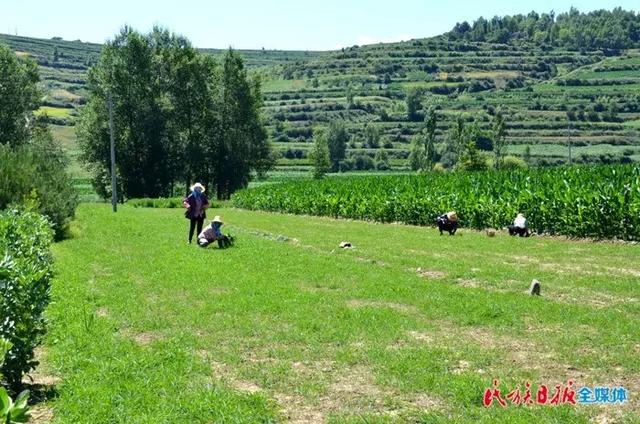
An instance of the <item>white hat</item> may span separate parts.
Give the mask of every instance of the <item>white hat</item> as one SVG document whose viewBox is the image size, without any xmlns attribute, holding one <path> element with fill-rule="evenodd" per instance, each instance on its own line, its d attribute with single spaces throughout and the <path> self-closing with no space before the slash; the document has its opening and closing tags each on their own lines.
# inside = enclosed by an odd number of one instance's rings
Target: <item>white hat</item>
<svg viewBox="0 0 640 424">
<path fill-rule="evenodd" d="M 448 219 L 453 222 L 457 222 L 458 219 L 457 216 L 456 212 L 452 211 L 446 214 Z"/>
<path fill-rule="evenodd" d="M 190 190 L 193 192 L 196 188 L 200 188 L 200 190 L 203 194 L 204 193 L 206 189 L 205 188 L 201 183 L 198 182 L 196 183 L 190 187 Z"/>
<path fill-rule="evenodd" d="M 215 216 L 213 220 L 213 222 L 220 223 L 222 224 L 224 222 L 222 221 L 220 216 Z"/>
</svg>

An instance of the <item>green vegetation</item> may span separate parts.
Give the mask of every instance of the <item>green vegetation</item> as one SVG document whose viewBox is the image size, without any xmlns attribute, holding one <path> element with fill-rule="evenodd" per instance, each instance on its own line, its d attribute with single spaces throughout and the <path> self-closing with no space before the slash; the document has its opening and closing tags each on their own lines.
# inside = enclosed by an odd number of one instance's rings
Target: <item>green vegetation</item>
<svg viewBox="0 0 640 424">
<path fill-rule="evenodd" d="M 38 107 L 40 93 L 36 85 L 39 80 L 36 64 L 30 60 L 19 60 L 8 47 L 0 44 L 0 93 L 0 145 L 14 146 L 24 143 L 29 136 L 33 126 L 32 111 Z"/>
<path fill-rule="evenodd" d="M 107 199 L 111 193 L 109 100 L 113 103 L 113 134 L 118 155 L 116 166 L 122 198 L 170 196 L 183 191 L 194 181 L 199 181 L 216 190 L 218 198 L 226 198 L 237 189 L 247 186 L 252 172 L 263 173 L 272 165 L 269 145 L 260 118 L 259 111 L 262 101 L 259 81 L 248 77 L 241 57 L 230 49 L 219 64 L 210 56 L 199 54 L 186 39 L 157 27 L 145 36 L 125 27 L 102 51 L 98 64 L 90 70 L 88 87 L 90 94 L 88 105 L 83 111 L 78 134 L 84 163 L 93 168 L 93 185 L 98 193 Z"/>
<path fill-rule="evenodd" d="M 53 273 L 51 256 L 49 250 L 53 235 L 48 221 L 37 213 L 27 210 L 12 209 L 0 213 L 0 282 L 1 291 L 0 300 L 0 314 L 3 318 L 0 327 L 0 339 L 10 343 L 10 347 L 3 357 L 0 375 L 4 378 L 10 388 L 17 392 L 23 386 L 22 377 L 34 369 L 38 363 L 34 356 L 34 349 L 39 346 L 46 331 L 44 312 L 50 300 L 50 282 Z M 0 399 L 0 405 L 6 406 L 4 399 Z"/>
<path fill-rule="evenodd" d="M 640 272 L 640 167 L 629 163 L 640 162 L 640 15 L 618 9 L 581 14 L 573 8 L 569 13 L 507 16 L 461 24 L 439 37 L 321 52 L 197 50 L 186 39 L 157 27 L 145 35 L 126 27 L 106 45 L 0 36 L 0 384 L 0 424 L 26 421 L 28 390 L 10 399 L 28 384 L 35 389 L 36 408 L 60 423 L 159 422 L 495 423 L 636 422 L 640 375 L 637 282 Z M 496 378 L 505 394 L 530 382 L 534 392 L 540 385 L 625 386 L 630 400 L 616 409 L 585 406 L 483 408 L 482 395 Z M 237 242 L 232 250 L 185 246 L 187 227 L 181 206 L 184 187 L 199 179 L 224 202 L 212 204 Z M 110 196 L 108 108 L 113 99 L 120 200 L 127 200 L 116 215 L 105 205 L 83 204 L 74 218 L 77 201 Z M 445 211 L 456 210 L 462 228 L 453 238 L 423 227 Z M 522 211 L 536 238 L 513 238 L 500 230 Z M 623 240 L 589 244 L 547 235 Z M 525 291 L 534 278 L 542 281 L 542 296 L 528 296 Z M 589 166 L 545 168 L 568 162 Z M 355 247 L 340 250 L 341 241 L 349 241 Z"/>
<path fill-rule="evenodd" d="M 57 238 L 61 238 L 74 214 L 78 202 L 77 195 L 70 177 L 66 170 L 67 161 L 61 149 L 45 136 L 44 141 L 36 140 L 33 144 L 20 146 L 12 148 L 0 144 L 0 211 L 11 205 L 19 205 L 26 201 L 33 202 L 35 208 L 49 218 L 55 229 Z"/>
<path fill-rule="evenodd" d="M 539 233 L 562 234 L 572 236 L 640 240 L 640 168 L 633 166 L 612 166 L 608 167 L 584 167 L 477 173 L 457 173 L 408 176 L 333 178 L 322 181 L 295 181 L 245 190 L 233 196 L 233 204 L 242 208 L 300 214 L 305 214 L 423 225 L 433 225 L 438 215 L 449 210 L 456 210 L 461 225 L 479 229 L 488 228 L 500 228 L 510 224 L 517 213 L 521 212 L 527 216 L 530 227 Z M 520 167 L 511 163 L 510 168 Z"/>
<path fill-rule="evenodd" d="M 557 46 L 575 50 L 584 49 L 603 49 L 616 51 L 622 49 L 636 48 L 640 46 L 640 19 L 634 11 L 625 11 L 620 8 L 616 8 L 611 11 L 603 10 L 597 10 L 583 15 L 576 8 L 571 8 L 570 12 L 561 14 L 556 17 L 554 13 L 540 15 L 534 12 L 527 15 L 520 15 L 497 17 L 487 20 L 481 17 L 471 25 L 466 22 L 458 23 L 450 34 L 455 39 L 464 39 L 470 41 L 485 41 L 497 43 L 504 43 L 528 41 L 541 45 Z"/>
<path fill-rule="evenodd" d="M 67 160 L 63 150 L 53 138 L 45 123 L 34 117 L 34 111 L 39 107 L 40 93 L 37 84 L 39 79 L 36 64 L 28 58 L 19 58 L 4 46 L 0 45 L 0 123 L 0 211 L 11 205 L 18 205 L 27 200 L 53 222 L 58 238 L 62 235 L 69 219 L 73 216 L 77 200 L 71 181 L 66 171 Z"/>
<path fill-rule="evenodd" d="M 17 397 L 15 403 L 4 387 L 0 387 L 0 423 L 4 424 L 23 423 L 28 421 L 28 413 L 29 409 L 27 403 L 29 395 L 29 391 L 24 391 Z M 0 338 L 0 368 L 3 368 L 5 355 L 8 353 L 12 346 L 9 342 L 2 338 Z M 0 374 L 0 381 L 2 378 L 2 374 Z"/>
<path fill-rule="evenodd" d="M 366 131 L 374 128 L 379 135 L 380 146 L 385 148 L 392 172 L 410 170 L 409 158 L 411 141 L 423 131 L 422 118 L 430 108 L 439 114 L 434 146 L 438 155 L 446 153 L 447 132 L 455 126 L 458 114 L 467 122 L 476 121 L 481 132 L 490 133 L 493 114 L 501 106 L 505 124 L 505 152 L 516 153 L 523 146 L 551 145 L 555 148 L 566 147 L 569 134 L 574 146 L 591 147 L 606 143 L 622 147 L 605 158 L 586 148 L 580 163 L 623 163 L 636 160 L 636 155 L 623 155 L 624 147 L 638 147 L 639 129 L 634 123 L 640 114 L 640 59 L 637 48 L 637 15 L 617 9 L 581 14 L 575 10 L 556 16 L 552 14 L 532 14 L 479 20 L 472 25 L 461 24 L 446 35 L 400 43 L 357 46 L 326 52 L 241 51 L 250 73 L 261 78 L 268 135 L 281 159 L 277 161 L 276 171 L 306 172 L 313 166 L 307 158 L 313 146 L 314 129 L 338 120 L 344 122 L 350 137 L 344 162 L 364 164 L 374 160 L 379 149 L 368 146 Z M 51 106 L 79 109 L 86 101 L 87 64 L 96 64 L 101 46 L 58 40 L 37 40 L 7 36 L 0 36 L 13 50 L 27 54 L 39 62 Z M 568 163 L 568 151 L 556 149 L 548 156 L 543 148 L 529 158 L 530 165 L 552 166 Z M 577 28 L 588 28 L 588 35 L 578 38 Z M 60 121 L 49 121 L 74 125 L 74 116 Z M 225 52 L 217 50 L 201 50 L 219 57 Z M 51 63 L 56 47 L 60 64 Z"/>
<path fill-rule="evenodd" d="M 73 238 L 54 246 L 57 273 L 49 315 L 52 325 L 43 362 L 50 375 L 63 377 L 57 387 L 58 395 L 47 405 L 55 410 L 55 423 L 138 422 L 273 422 L 277 421 L 487 423 L 503 422 L 584 423 L 607 417 L 632 423 L 638 416 L 637 398 L 620 408 L 576 407 L 482 408 L 482 392 L 498 377 L 504 394 L 526 382 L 553 386 L 573 379 L 575 387 L 624 383 L 630 394 L 639 392 L 640 364 L 637 353 L 637 281 L 640 250 L 625 244 L 571 242 L 542 237 L 523 239 L 465 231 L 455 237 L 441 237 L 433 229 L 223 209 L 218 211 L 238 241 L 233 250 L 200 249 L 184 245 L 187 228 L 181 212 L 174 209 L 135 209 L 125 205 L 115 216 L 106 205 L 81 205 Z M 542 297 L 531 297 L 524 293 L 534 277 L 542 282 Z M 354 243 L 354 250 L 336 248 L 342 239 Z"/>
<path fill-rule="evenodd" d="M 71 117 L 72 109 L 54 107 L 46 106 L 42 106 L 35 114 L 40 116 L 45 115 L 48 117 L 59 118 L 65 119 Z"/>
</svg>

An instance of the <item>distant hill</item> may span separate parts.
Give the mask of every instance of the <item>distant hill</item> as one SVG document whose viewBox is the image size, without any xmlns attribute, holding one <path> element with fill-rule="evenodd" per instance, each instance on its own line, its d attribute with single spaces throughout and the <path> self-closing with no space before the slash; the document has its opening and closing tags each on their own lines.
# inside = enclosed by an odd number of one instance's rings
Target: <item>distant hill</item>
<svg viewBox="0 0 640 424">
<path fill-rule="evenodd" d="M 488 129 L 491 114 L 502 107 L 508 123 L 508 150 L 511 154 L 530 157 L 533 163 L 551 166 L 568 161 L 568 144 L 571 140 L 573 162 L 598 163 L 640 161 L 640 53 L 637 48 L 636 31 L 637 15 L 617 9 L 611 12 L 581 14 L 575 10 L 560 16 L 534 15 L 477 20 L 474 24 L 458 24 L 452 32 L 441 36 L 398 43 L 356 46 L 330 52 L 242 51 L 249 68 L 262 76 L 265 99 L 265 116 L 275 147 L 283 154 L 277 166 L 282 170 L 304 170 L 308 168 L 307 152 L 311 144 L 314 127 L 324 125 L 333 120 L 345 120 L 352 137 L 349 154 L 374 156 L 380 148 L 386 149 L 393 169 L 406 169 L 410 138 L 422 129 L 421 114 L 429 107 L 436 107 L 439 117 L 437 137 L 443 141 L 453 120 L 461 113 L 466 121 L 477 120 L 482 128 Z M 0 41 L 9 44 L 19 55 L 31 55 L 41 66 L 43 82 L 47 92 L 46 109 L 52 123 L 73 125 L 74 117 L 86 98 L 84 84 L 88 67 L 98 59 L 100 45 L 59 40 L 44 40 L 0 35 Z M 614 38 L 620 21 L 627 23 L 617 45 L 591 37 L 586 44 L 574 45 L 572 27 L 587 22 L 593 30 L 589 33 Z M 411 119 L 407 116 L 405 100 L 408 92 L 416 92 L 421 99 L 421 107 Z M 54 130 L 72 147 L 74 134 L 63 125 L 53 126 Z M 382 136 L 378 142 L 365 141 L 365 126 L 374 126 Z M 595 31 L 608 22 L 615 30 Z M 203 49 L 216 56 L 223 50 Z"/>
</svg>

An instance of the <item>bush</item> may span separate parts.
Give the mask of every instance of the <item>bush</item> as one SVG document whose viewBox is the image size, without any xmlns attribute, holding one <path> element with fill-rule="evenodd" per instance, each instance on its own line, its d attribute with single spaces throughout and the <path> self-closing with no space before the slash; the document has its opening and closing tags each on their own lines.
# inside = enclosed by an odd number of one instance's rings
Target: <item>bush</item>
<svg viewBox="0 0 640 424">
<path fill-rule="evenodd" d="M 67 162 L 63 150 L 52 141 L 45 132 L 40 139 L 36 139 L 33 143 L 18 146 L 14 148 L 4 145 L 0 145 L 0 210 L 7 208 L 10 204 L 22 204 L 27 197 L 35 193 L 38 201 L 38 211 L 47 216 L 54 226 L 56 238 L 61 238 L 70 220 L 74 215 L 78 200 L 71 178 L 66 171 Z"/>
<path fill-rule="evenodd" d="M 523 159 L 513 156 L 504 156 L 502 163 L 502 169 L 507 170 L 525 169 L 529 167 Z"/>
<path fill-rule="evenodd" d="M 50 300 L 50 281 L 52 274 L 52 261 L 49 249 L 53 236 L 53 232 L 49 221 L 43 216 L 34 211 L 13 209 L 0 214 L 0 310 L 0 337 L 10 343 L 11 347 L 5 356 L 1 372 L 11 388 L 17 390 L 21 385 L 23 375 L 34 369 L 38 363 L 34 358 L 34 349 L 39 345 L 46 330 L 46 324 L 43 314 Z"/>
<path fill-rule="evenodd" d="M 372 158 L 366 155 L 360 154 L 358 155 L 357 155 L 353 158 L 354 162 L 354 166 L 356 170 L 371 170 L 375 168 L 375 164 Z"/>
<path fill-rule="evenodd" d="M 9 394 L 4 387 L 0 387 L 0 423 L 23 423 L 28 422 L 28 414 L 29 408 L 28 403 L 29 391 L 26 390 L 19 394 L 14 403 Z M 11 344 L 7 341 L 1 338 L 0 339 L 0 368 L 3 366 L 6 353 L 10 350 Z"/>
<path fill-rule="evenodd" d="M 436 163 L 433 167 L 432 171 L 435 173 L 441 174 L 446 172 L 446 170 L 442 164 L 440 163 Z"/>
</svg>

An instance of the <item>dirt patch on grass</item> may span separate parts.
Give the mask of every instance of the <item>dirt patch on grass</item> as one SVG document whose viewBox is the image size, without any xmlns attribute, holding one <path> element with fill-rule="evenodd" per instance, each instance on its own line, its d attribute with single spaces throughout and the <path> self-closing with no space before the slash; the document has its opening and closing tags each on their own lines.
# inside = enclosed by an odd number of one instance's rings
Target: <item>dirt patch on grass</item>
<svg viewBox="0 0 640 424">
<path fill-rule="evenodd" d="M 463 360 L 459 360 L 457 365 L 452 369 L 452 373 L 458 375 L 463 373 L 468 370 L 469 370 L 470 366 L 470 362 Z"/>
<path fill-rule="evenodd" d="M 597 291 L 585 289 L 580 289 L 574 288 L 565 293 L 554 293 L 549 297 L 554 301 L 567 304 L 572 304 L 590 306 L 598 309 L 616 306 L 625 305 L 632 303 L 638 302 L 638 299 L 633 297 L 627 298 Z"/>
<path fill-rule="evenodd" d="M 477 288 L 481 286 L 481 282 L 475 279 L 468 279 L 458 278 L 456 281 L 458 286 L 469 288 Z"/>
<path fill-rule="evenodd" d="M 331 373 L 335 371 L 336 365 L 334 361 L 324 360 L 326 361 L 314 361 L 294 362 L 291 364 L 291 368 L 298 373 L 304 375 L 316 375 L 319 373 Z"/>
<path fill-rule="evenodd" d="M 404 400 L 405 403 L 408 404 L 411 409 L 416 409 L 422 411 L 430 411 L 437 410 L 443 408 L 443 404 L 441 400 L 432 396 L 425 394 L 419 394 L 414 397 Z"/>
<path fill-rule="evenodd" d="M 362 262 L 383 267 L 385 267 L 389 265 L 385 262 L 374 259 L 363 257 L 355 257 L 355 261 Z"/>
<path fill-rule="evenodd" d="M 430 343 L 434 341 L 434 336 L 423 332 L 415 331 L 409 331 L 408 334 L 411 338 L 416 340 L 422 342 Z"/>
<path fill-rule="evenodd" d="M 622 276 L 627 276 L 640 277 L 640 270 L 634 269 L 622 268 L 606 267 L 606 270 L 611 273 Z"/>
<path fill-rule="evenodd" d="M 294 238 L 279 234 L 275 234 L 270 232 L 255 230 L 248 229 L 244 229 L 245 232 L 252 235 L 269 240 L 274 241 L 293 244 L 294 245 L 299 245 L 300 241 L 296 238 Z"/>
<path fill-rule="evenodd" d="M 148 346 L 157 341 L 164 340 L 165 338 L 162 334 L 155 332 L 145 332 L 135 333 L 130 329 L 125 329 L 120 332 L 122 336 L 130 339 L 140 346 Z"/>
<path fill-rule="evenodd" d="M 54 413 L 53 408 L 49 407 L 45 405 L 36 405 L 31 408 L 30 412 L 29 423 L 40 424 L 47 424 L 52 422 L 54 417 Z"/>
<path fill-rule="evenodd" d="M 60 383 L 62 379 L 58 376 L 50 375 L 37 372 L 33 372 L 23 378 L 23 382 L 26 384 L 37 386 L 52 387 Z"/>
<path fill-rule="evenodd" d="M 109 314 L 108 309 L 105 307 L 101 307 L 96 310 L 96 316 L 103 318 L 107 317 Z"/>
<path fill-rule="evenodd" d="M 496 352 L 498 358 L 485 370 L 475 370 L 482 374 L 506 368 L 532 372 L 549 381 L 565 381 L 570 378 L 577 382 L 583 381 L 593 370 L 580 370 L 560 360 L 559 356 L 547 345 L 541 345 L 537 342 L 524 336 L 520 338 L 497 333 L 489 328 L 460 326 L 448 321 L 431 322 L 436 328 L 421 331 L 415 330 L 407 332 L 408 339 L 435 346 L 456 350 L 457 346 L 472 344 L 484 350 Z M 451 369 L 451 373 L 460 374 L 474 368 L 471 363 L 464 359 L 460 359 Z"/>
<path fill-rule="evenodd" d="M 365 366 L 359 365 L 349 368 L 337 369 L 332 362 L 333 378 L 322 395 L 315 399 L 307 399 L 297 394 L 279 393 L 274 396 L 280 404 L 283 418 L 289 423 L 325 423 L 330 415 L 343 416 L 356 416 L 366 414 L 371 414 L 385 416 L 394 416 L 398 414 L 398 404 L 401 410 L 433 410 L 441 407 L 442 402 L 437 399 L 426 394 L 402 395 L 390 389 L 379 386 L 375 383 L 371 370 Z M 392 398 L 396 401 L 392 405 L 387 400 Z M 317 369 L 317 364 L 313 364 L 312 368 Z"/>
<path fill-rule="evenodd" d="M 281 406 L 281 413 L 286 422 L 293 424 L 321 423 L 325 421 L 325 412 L 317 405 L 309 404 L 304 397 L 294 394 L 284 394 L 280 393 L 275 395 L 276 400 Z"/>
<path fill-rule="evenodd" d="M 212 373 L 211 377 L 214 379 L 222 382 L 235 390 L 245 393 L 252 394 L 262 392 L 262 388 L 257 383 L 239 378 L 230 366 L 222 362 L 212 360 L 209 354 L 206 350 L 200 350 L 196 351 L 197 357 L 199 357 L 210 365 Z"/>
<path fill-rule="evenodd" d="M 436 280 L 444 278 L 446 274 L 443 272 L 435 270 L 429 270 L 421 268 L 417 268 L 415 271 L 419 277 L 424 278 Z"/>
<path fill-rule="evenodd" d="M 213 295 L 222 295 L 230 293 L 232 291 L 228 288 L 222 287 L 210 287 L 212 288 L 208 289 L 208 292 Z"/>
<path fill-rule="evenodd" d="M 414 306 L 400 303 L 381 301 L 374 301 L 368 300 L 354 299 L 347 302 L 347 306 L 354 309 L 361 308 L 369 307 L 374 308 L 383 308 L 397 310 L 395 311 L 406 313 L 417 313 L 420 311 Z"/>
</svg>

